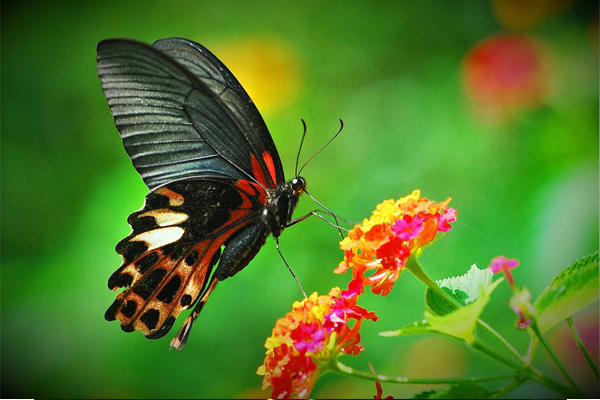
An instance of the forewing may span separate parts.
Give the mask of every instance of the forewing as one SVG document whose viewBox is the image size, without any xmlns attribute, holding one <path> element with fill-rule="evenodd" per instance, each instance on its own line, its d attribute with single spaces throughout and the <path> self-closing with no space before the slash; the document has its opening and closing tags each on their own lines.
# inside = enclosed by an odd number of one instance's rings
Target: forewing
<svg viewBox="0 0 600 400">
<path fill-rule="evenodd" d="M 274 143 L 264 121 L 252 100 L 235 77 L 229 70 L 218 58 L 202 45 L 184 38 L 170 38 L 157 41 L 151 45 L 166 54 L 183 66 L 217 95 L 237 124 L 245 138 L 244 142 L 237 137 L 228 136 L 224 137 L 216 132 L 206 132 L 207 137 L 213 135 L 209 140 L 221 154 L 233 159 L 245 160 L 247 165 L 249 160 L 255 173 L 255 167 L 254 163 L 258 163 L 270 187 L 277 184 L 285 182 L 281 161 Z M 195 110 L 196 102 L 189 103 L 191 121 L 202 120 L 202 110 Z M 252 161 L 247 153 L 245 143 L 252 149 L 252 154 L 256 159 Z"/>
<path fill-rule="evenodd" d="M 178 179 L 194 176 L 226 176 L 253 181 L 264 187 L 274 187 L 283 177 L 280 160 L 267 129 L 256 109 L 230 72 L 211 54 L 190 49 L 202 47 L 189 41 L 159 41 L 155 47 L 136 41 L 124 39 L 110 39 L 98 43 L 98 73 L 118 130 L 134 166 L 150 189 Z M 185 52 L 179 48 L 186 46 L 191 51 Z M 202 76 L 201 70 L 211 71 Z"/>
<path fill-rule="evenodd" d="M 191 179 L 171 183 L 147 194 L 143 209 L 130 215 L 128 221 L 132 228 L 131 234 L 117 245 L 116 251 L 123 256 L 122 266 L 109 277 L 108 285 L 112 291 L 124 287 L 104 316 L 108 320 L 119 320 L 124 331 L 130 332 L 138 329 L 149 338 L 163 337 L 171 328 L 180 312 L 193 306 L 203 291 L 210 277 L 211 270 L 219 258 L 221 246 L 234 234 L 247 225 L 256 222 L 266 199 L 261 187 L 251 182 L 227 179 Z"/>
</svg>

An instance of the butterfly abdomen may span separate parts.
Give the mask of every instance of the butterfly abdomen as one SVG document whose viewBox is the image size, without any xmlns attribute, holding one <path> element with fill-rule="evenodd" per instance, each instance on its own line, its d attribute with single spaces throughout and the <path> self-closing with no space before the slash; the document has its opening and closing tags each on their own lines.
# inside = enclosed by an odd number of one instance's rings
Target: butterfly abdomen
<svg viewBox="0 0 600 400">
<path fill-rule="evenodd" d="M 222 255 L 217 269 L 214 276 L 219 280 L 223 280 L 234 275 L 248 265 L 250 261 L 254 258 L 262 246 L 263 246 L 270 231 L 268 227 L 265 223 L 261 222 L 249 225 L 240 231 L 228 241 Z"/>
</svg>

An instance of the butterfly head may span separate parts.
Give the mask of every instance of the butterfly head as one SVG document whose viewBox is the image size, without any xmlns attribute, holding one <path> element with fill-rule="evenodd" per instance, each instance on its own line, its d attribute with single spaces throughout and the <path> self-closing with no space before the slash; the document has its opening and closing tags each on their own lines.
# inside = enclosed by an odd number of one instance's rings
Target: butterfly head
<svg viewBox="0 0 600 400">
<path fill-rule="evenodd" d="M 306 190 L 306 182 L 304 178 L 300 177 L 295 177 L 291 182 L 291 187 L 293 191 L 293 196 L 297 197 Z"/>
</svg>

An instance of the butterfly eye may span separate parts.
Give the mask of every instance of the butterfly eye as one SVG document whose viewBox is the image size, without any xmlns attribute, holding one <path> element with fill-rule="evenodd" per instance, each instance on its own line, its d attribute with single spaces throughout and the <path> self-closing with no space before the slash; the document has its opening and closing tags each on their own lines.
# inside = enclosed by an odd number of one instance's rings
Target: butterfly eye
<svg viewBox="0 0 600 400">
<path fill-rule="evenodd" d="M 300 194 L 301 193 L 305 191 L 306 185 L 304 178 L 300 177 L 296 178 L 294 178 L 291 183 L 294 193 Z"/>
</svg>

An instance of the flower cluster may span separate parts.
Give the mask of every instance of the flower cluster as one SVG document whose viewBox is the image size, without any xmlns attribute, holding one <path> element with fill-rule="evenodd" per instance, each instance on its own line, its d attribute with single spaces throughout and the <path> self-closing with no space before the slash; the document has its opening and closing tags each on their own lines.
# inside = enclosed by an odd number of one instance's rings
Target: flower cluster
<svg viewBox="0 0 600 400">
<path fill-rule="evenodd" d="M 456 220 L 456 210 L 447 207 L 450 199 L 438 204 L 420 197 L 420 191 L 415 191 L 410 195 L 396 201 L 388 200 L 378 205 L 371 218 L 354 227 L 340 245 L 345 252 L 345 259 L 334 272 L 343 273 L 352 267 L 353 277 L 345 291 L 335 287 L 326 296 L 315 293 L 301 301 L 293 303 L 293 310 L 277 321 L 271 336 L 265 341 L 266 355 L 263 365 L 256 372 L 263 377 L 263 389 L 271 388 L 273 398 L 307 397 L 322 373 L 332 368 L 332 363 L 342 354 L 357 355 L 362 349 L 359 332 L 363 319 L 377 321 L 377 316 L 357 305 L 357 301 L 365 286 L 371 286 L 373 293 L 387 295 L 410 257 L 419 255 L 423 248 L 432 242 L 439 232 L 447 232 L 452 227 L 448 224 Z M 364 274 L 369 270 L 376 270 L 369 278 Z M 378 396 L 382 395 L 378 386 Z"/>
<path fill-rule="evenodd" d="M 264 365 L 260 366 L 257 373 L 264 376 L 263 389 L 271 387 L 273 398 L 307 397 L 316 381 L 324 370 L 323 365 L 343 354 L 357 355 L 363 348 L 360 344 L 359 330 L 363 319 L 376 320 L 378 316 L 356 305 L 357 297 L 349 290 L 340 291 L 339 287 L 334 287 L 329 294 L 320 296 L 315 292 L 311 296 L 293 304 L 293 310 L 277 321 L 271 336 L 266 341 L 265 346 L 267 350 Z M 348 324 L 354 319 L 352 327 Z"/>
<path fill-rule="evenodd" d="M 340 246 L 345 253 L 344 259 L 333 272 L 342 274 L 352 267 L 353 277 L 351 286 L 358 294 L 363 291 L 363 286 L 371 286 L 372 293 L 384 295 L 388 294 L 404 268 L 409 257 L 418 256 L 424 247 L 431 243 L 439 232 L 448 232 L 451 228 L 450 223 L 456 220 L 456 210 L 447 207 L 450 198 L 440 203 L 436 203 L 421 197 L 418 189 L 411 194 L 396 201 L 392 200 L 387 200 L 378 205 L 370 218 L 364 220 L 362 225 L 357 225 L 349 231 L 348 236 L 341 241 Z M 366 271 L 375 270 L 369 277 L 365 276 Z"/>
</svg>

